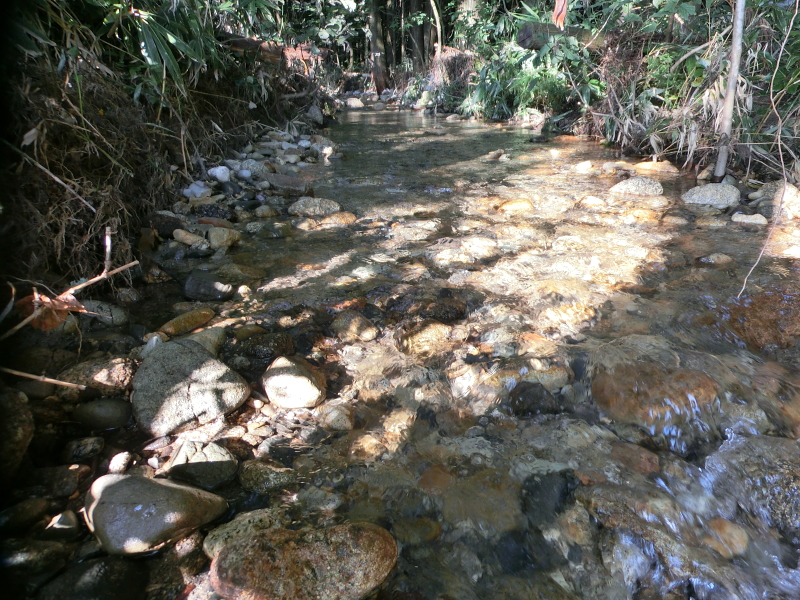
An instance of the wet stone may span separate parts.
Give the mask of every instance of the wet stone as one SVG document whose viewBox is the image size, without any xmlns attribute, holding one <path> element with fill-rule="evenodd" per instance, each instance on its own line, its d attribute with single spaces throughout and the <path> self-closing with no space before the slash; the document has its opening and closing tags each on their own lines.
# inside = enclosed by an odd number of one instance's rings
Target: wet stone
<svg viewBox="0 0 800 600">
<path fill-rule="evenodd" d="M 71 510 L 67 510 L 54 516 L 45 528 L 39 535 L 40 539 L 69 541 L 74 539 L 80 535 L 81 531 L 81 522 L 75 512 Z"/>
<path fill-rule="evenodd" d="M 157 480 L 134 476 L 120 475 L 106 475 L 95 481 L 86 497 L 86 518 L 89 526 L 107 552 L 111 554 L 134 554 L 154 550 L 173 540 L 183 538 L 195 528 L 212 521 L 222 515 L 227 509 L 227 503 L 223 498 L 198 489 L 164 480 Z"/>
<path fill-rule="evenodd" d="M 367 342 L 375 339 L 378 334 L 378 330 L 366 317 L 355 311 L 350 311 L 346 310 L 339 313 L 331 324 L 331 328 L 339 339 L 347 343 L 353 343 L 359 341 Z"/>
<path fill-rule="evenodd" d="M 718 452 L 710 456 L 706 461 L 705 467 L 709 473 L 708 480 L 717 496 L 741 507 L 751 515 L 778 529 L 795 547 L 800 545 L 800 447 L 795 440 L 766 436 L 740 436 L 735 434 L 723 443 Z"/>
<path fill-rule="evenodd" d="M 291 196 L 305 196 L 310 190 L 308 183 L 299 178 L 288 175 L 273 173 L 268 173 L 263 175 L 264 179 L 268 182 L 273 189 L 279 193 Z"/>
<path fill-rule="evenodd" d="M 229 220 L 233 218 L 234 212 L 225 206 L 214 203 L 210 203 L 206 204 L 196 205 L 194 211 L 197 217 L 202 218 L 212 218 Z"/>
<path fill-rule="evenodd" d="M 61 455 L 61 461 L 67 463 L 80 462 L 92 458 L 101 452 L 105 443 L 103 437 L 90 437 L 69 441 L 65 447 Z"/>
<path fill-rule="evenodd" d="M 111 327 L 122 327 L 128 324 L 129 320 L 129 315 L 127 310 L 109 303 L 95 300 L 87 300 L 82 302 L 83 306 L 89 312 L 81 314 L 81 320 L 83 323 L 90 322 L 97 323 L 104 326 Z"/>
<path fill-rule="evenodd" d="M 183 221 L 178 217 L 158 213 L 154 213 L 145 217 L 145 222 L 157 233 L 158 237 L 164 240 L 172 238 L 174 229 L 181 229 L 183 226 Z"/>
<path fill-rule="evenodd" d="M 341 212 L 341 207 L 338 203 L 328 199 L 323 198 L 301 197 L 300 199 L 289 206 L 288 211 L 289 215 L 308 217 L 318 217 L 330 215 Z"/>
<path fill-rule="evenodd" d="M 228 450 L 214 443 L 203 444 L 199 442 L 184 441 L 172 457 L 166 467 L 169 476 L 199 487 L 203 489 L 210 490 L 230 481 L 235 477 L 238 469 L 238 461 Z"/>
<path fill-rule="evenodd" d="M 537 530 L 515 530 L 504 534 L 494 546 L 492 552 L 504 573 L 517 573 L 523 571 L 550 571 L 560 566 L 566 562 L 557 549 L 553 546 Z"/>
<path fill-rule="evenodd" d="M 91 474 L 92 470 L 89 466 L 76 464 L 53 467 L 44 467 L 35 469 L 28 474 L 25 482 L 31 487 L 27 488 L 37 495 L 41 495 L 51 498 L 68 498 L 77 492 L 80 486 Z"/>
<path fill-rule="evenodd" d="M 25 394 L 17 391 L 6 391 L 0 395 L 0 483 L 8 483 L 15 476 L 34 434 L 34 420 Z"/>
<path fill-rule="evenodd" d="M 50 509 L 51 503 L 49 500 L 42 498 L 29 498 L 0 511 L 0 536 L 6 537 L 12 534 L 22 533 L 43 518 Z"/>
<path fill-rule="evenodd" d="M 236 244 L 240 241 L 242 236 L 240 232 L 235 230 L 222 227 L 212 227 L 207 233 L 207 237 L 209 245 L 212 249 L 217 250 L 223 248 L 227 248 Z"/>
<path fill-rule="evenodd" d="M 123 427 L 128 423 L 132 413 L 131 403 L 125 400 L 113 399 L 100 399 L 80 404 L 73 412 L 72 418 L 88 429 L 98 431 Z"/>
<path fill-rule="evenodd" d="M 569 470 L 555 473 L 548 473 L 540 475 L 532 475 L 525 480 L 522 486 L 522 507 L 531 525 L 543 528 L 553 522 L 557 514 L 565 508 L 571 493 L 578 485 L 578 480 Z"/>
<path fill-rule="evenodd" d="M 206 302 L 211 301 L 222 301 L 230 299 L 234 293 L 233 286 L 224 282 L 219 280 L 214 274 L 208 272 L 197 270 L 191 272 L 184 285 L 183 292 L 185 297 L 190 300 L 202 301 Z"/>
<path fill-rule="evenodd" d="M 558 401 L 553 396 L 541 383 L 534 383 L 523 381 L 515 386 L 507 398 L 502 401 L 499 408 L 507 414 L 520 418 L 528 418 L 540 414 L 557 414 L 562 411 Z"/>
<path fill-rule="evenodd" d="M 233 520 L 210 531 L 203 543 L 203 549 L 206 555 L 212 559 L 226 546 L 234 541 L 247 538 L 261 531 L 281 528 L 289 524 L 291 518 L 280 508 L 266 508 L 238 514 Z"/>
<path fill-rule="evenodd" d="M 245 597 L 255 600 L 310 600 L 321 598 L 332 600 L 357 600 L 364 597 L 386 579 L 397 561 L 398 549 L 394 538 L 385 530 L 375 525 L 363 523 L 349 523 L 326 529 L 306 531 L 275 530 L 258 533 L 247 539 L 238 540 L 224 547 L 211 564 L 211 580 L 215 591 L 226 599 Z"/>
<path fill-rule="evenodd" d="M 0 567 L 4 572 L 4 592 L 8 594 L 10 598 L 30 597 L 37 589 L 65 566 L 70 553 L 70 548 L 63 543 L 54 541 L 9 539 L 0 542 Z"/>
<path fill-rule="evenodd" d="M 417 326 L 401 337 L 401 347 L 403 351 L 410 354 L 425 355 L 433 354 L 442 349 L 447 341 L 452 330 L 452 327 L 436 321 L 426 321 Z"/>
<path fill-rule="evenodd" d="M 276 333 L 258 333 L 247 338 L 241 343 L 240 348 L 243 353 L 249 356 L 270 361 L 281 356 L 292 356 L 295 352 L 295 347 L 294 342 L 291 336 L 282 332 Z"/>
<path fill-rule="evenodd" d="M 242 463 L 238 476 L 239 482 L 246 491 L 266 495 L 278 491 L 294 484 L 297 478 L 296 474 L 292 469 L 281 467 L 275 464 L 259 460 L 252 460 Z"/>
<path fill-rule="evenodd" d="M 38 600 L 144 600 L 148 576 L 148 569 L 144 563 L 109 556 L 90 560 L 73 566 L 42 588 L 38 596 Z"/>
</svg>

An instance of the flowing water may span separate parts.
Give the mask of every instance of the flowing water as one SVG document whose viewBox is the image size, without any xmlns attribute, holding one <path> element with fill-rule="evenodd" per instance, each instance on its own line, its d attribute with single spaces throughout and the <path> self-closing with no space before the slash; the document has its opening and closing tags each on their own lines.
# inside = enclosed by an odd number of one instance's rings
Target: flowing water
<svg viewBox="0 0 800 600">
<path fill-rule="evenodd" d="M 632 169 L 602 145 L 565 137 L 537 143 L 522 128 L 447 121 L 410 112 L 352 112 L 328 132 L 345 156 L 309 173 L 317 196 L 335 200 L 359 219 L 346 227 L 310 229 L 285 238 L 251 237 L 229 256 L 237 267 L 264 272 L 243 303 L 225 314 L 308 342 L 297 348 L 322 367 L 329 381 L 329 402 L 351 410 L 355 428 L 283 459 L 306 477 L 297 492 L 280 500 L 303 508 L 301 520 L 322 524 L 363 519 L 385 525 L 402 545 L 398 566 L 380 594 L 392 599 L 653 598 L 800 598 L 800 450 L 796 443 L 800 421 L 800 354 L 793 342 L 800 333 L 798 266 L 792 254 L 800 244 L 800 228 L 781 224 L 741 298 L 735 297 L 766 236 L 767 227 L 740 226 L 718 210 L 681 203 L 680 194 L 695 185 L 694 179 L 668 172 L 644 172 L 664 184 L 663 196 L 641 196 L 609 192 Z M 376 340 L 345 343 L 334 339 L 329 323 L 341 308 L 357 309 L 380 330 Z M 280 417 L 299 424 L 309 418 L 299 411 Z M 248 498 L 237 507 L 245 510 L 265 502 Z"/>
</svg>

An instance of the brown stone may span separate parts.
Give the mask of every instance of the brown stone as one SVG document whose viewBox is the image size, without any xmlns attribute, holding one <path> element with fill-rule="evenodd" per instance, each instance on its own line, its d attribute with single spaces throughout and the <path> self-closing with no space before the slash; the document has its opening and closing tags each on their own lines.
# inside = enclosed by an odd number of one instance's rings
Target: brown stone
<svg viewBox="0 0 800 600">
<path fill-rule="evenodd" d="M 791 347 L 800 333 L 800 288 L 792 285 L 774 286 L 754 295 L 746 295 L 720 310 L 723 330 L 733 334 L 750 346 L 760 350 L 769 345 L 776 345 L 781 348 Z"/>
<path fill-rule="evenodd" d="M 621 442 L 613 444 L 611 454 L 612 457 L 632 470 L 645 475 L 660 471 L 659 456 L 645 449 L 640 446 L 630 443 Z"/>
<path fill-rule="evenodd" d="M 215 316 L 215 312 L 209 308 L 199 308 L 180 315 L 161 326 L 160 331 L 170 336 L 180 335 L 190 331 L 206 323 Z"/>
<path fill-rule="evenodd" d="M 742 555 L 747 549 L 749 542 L 749 536 L 744 528 L 723 518 L 717 518 L 708 523 L 710 534 L 703 538 L 703 542 L 716 551 L 724 557 L 729 559 L 735 556 Z"/>
<path fill-rule="evenodd" d="M 210 576 L 214 590 L 226 599 L 257 600 L 356 600 L 364 597 L 382 582 L 394 568 L 398 554 L 397 543 L 387 531 L 375 525 L 366 523 L 349 523 L 326 529 L 299 531 L 280 529 L 259 532 L 247 538 L 235 540 L 220 551 L 212 562 Z"/>
<path fill-rule="evenodd" d="M 611 418 L 618 421 L 632 423 L 646 427 L 658 427 L 688 420 L 713 402 L 719 391 L 716 383 L 707 375 L 699 371 L 687 369 L 672 369 L 653 363 L 641 361 L 634 361 L 627 364 L 619 365 L 610 370 L 602 369 L 595 373 L 592 382 L 592 392 L 602 410 Z"/>
</svg>

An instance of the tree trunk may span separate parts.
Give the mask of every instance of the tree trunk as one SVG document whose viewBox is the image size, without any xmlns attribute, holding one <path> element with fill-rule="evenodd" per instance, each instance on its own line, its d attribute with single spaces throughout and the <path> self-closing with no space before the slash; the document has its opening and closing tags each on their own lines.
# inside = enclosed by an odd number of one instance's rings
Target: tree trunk
<svg viewBox="0 0 800 600">
<path fill-rule="evenodd" d="M 730 141 L 732 130 L 732 120 L 738 81 L 744 22 L 744 16 L 746 5 L 746 0 L 736 0 L 733 18 L 733 36 L 731 44 L 729 73 L 726 90 L 723 111 L 720 123 L 720 134 L 718 155 L 713 174 L 712 181 L 717 183 L 722 181 L 725 176 L 730 147 Z"/>
<path fill-rule="evenodd" d="M 388 72 L 386 62 L 386 57 L 379 6 L 379 0 L 372 0 L 370 7 L 369 27 L 370 29 L 370 51 L 372 63 L 373 80 L 376 90 L 379 95 L 388 85 Z"/>
<path fill-rule="evenodd" d="M 420 73 L 424 70 L 424 47 L 423 28 L 422 24 L 417 24 L 415 19 L 411 29 L 411 44 L 413 65 L 415 72 Z M 409 15 L 414 15 L 420 12 L 420 0 L 409 0 Z"/>
<path fill-rule="evenodd" d="M 442 26 L 441 21 L 436 3 L 436 0 L 431 0 L 431 7 L 435 20 L 436 27 L 437 41 L 435 45 L 435 55 L 438 57 L 442 50 L 443 41 L 442 32 Z"/>
<path fill-rule="evenodd" d="M 387 63 L 389 72 L 393 72 L 396 71 L 397 49 L 397 29 L 391 25 L 395 12 L 393 6 L 393 0 L 386 0 L 385 5 L 385 15 L 387 15 L 386 40 L 386 44 L 388 48 L 387 53 Z"/>
</svg>

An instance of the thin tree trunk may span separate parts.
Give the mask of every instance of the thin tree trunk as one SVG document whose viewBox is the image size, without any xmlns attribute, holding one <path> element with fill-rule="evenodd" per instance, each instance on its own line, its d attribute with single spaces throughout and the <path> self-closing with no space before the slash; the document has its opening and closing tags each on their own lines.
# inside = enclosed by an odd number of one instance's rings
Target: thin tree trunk
<svg viewBox="0 0 800 600">
<path fill-rule="evenodd" d="M 424 71 L 424 47 L 423 28 L 422 24 L 416 24 L 416 18 L 411 28 L 411 46 L 414 70 L 418 73 Z M 409 14 L 414 15 L 420 12 L 420 0 L 409 0 Z"/>
<path fill-rule="evenodd" d="M 370 8 L 369 27 L 370 25 L 370 47 L 371 59 L 373 63 L 373 80 L 378 94 L 380 95 L 383 90 L 387 88 L 388 82 L 385 47 L 383 36 L 379 7 L 379 0 L 372 0 Z"/>
<path fill-rule="evenodd" d="M 721 182 L 725 175 L 729 155 L 733 113 L 739 73 L 740 64 L 746 0 L 736 0 L 733 18 L 733 35 L 731 44 L 729 72 L 721 121 L 721 128 L 717 160 L 712 178 L 713 182 Z"/>
<path fill-rule="evenodd" d="M 437 38 L 437 42 L 435 45 L 435 55 L 438 57 L 442 50 L 443 41 L 442 32 L 442 27 L 438 9 L 436 4 L 436 0 L 431 0 L 431 6 L 433 14 L 435 19 Z"/>
</svg>

